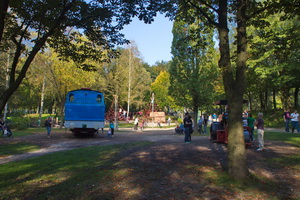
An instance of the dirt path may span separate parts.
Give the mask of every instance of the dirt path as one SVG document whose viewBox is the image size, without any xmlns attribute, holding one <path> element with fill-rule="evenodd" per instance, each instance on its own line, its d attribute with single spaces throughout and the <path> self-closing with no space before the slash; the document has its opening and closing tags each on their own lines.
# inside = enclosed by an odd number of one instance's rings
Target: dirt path
<svg viewBox="0 0 300 200">
<path fill-rule="evenodd" d="M 237 196 L 231 191 L 224 193 L 223 188 L 213 187 L 209 183 L 198 180 L 197 176 L 191 174 L 200 172 L 195 170 L 185 171 L 183 166 L 188 163 L 194 163 L 200 166 L 212 167 L 219 166 L 220 170 L 226 168 L 227 158 L 227 150 L 226 145 L 210 142 L 208 136 L 192 136 L 192 143 L 186 145 L 183 141 L 183 135 L 175 135 L 173 129 L 161 129 L 157 130 L 149 130 L 142 132 L 124 131 L 120 132 L 116 132 L 114 138 L 108 138 L 103 134 L 98 134 L 91 138 L 75 138 L 69 133 L 56 133 L 54 130 L 51 139 L 46 138 L 45 133 L 16 138 L 1 138 L 0 142 L 4 143 L 17 142 L 23 142 L 36 144 L 42 147 L 40 150 L 34 152 L 0 158 L 0 164 L 39 156 L 59 151 L 64 151 L 85 146 L 118 144 L 136 141 L 149 141 L 156 142 L 149 148 L 145 149 L 141 149 L 135 152 L 123 152 L 129 155 L 127 159 L 122 161 L 126 166 L 135 166 L 143 163 L 143 167 L 137 169 L 133 168 L 140 176 L 140 180 L 133 180 L 137 183 L 141 183 L 149 188 L 149 191 L 143 193 L 138 199 L 184 199 L 185 194 L 194 199 L 246 199 L 248 194 L 244 194 L 244 196 Z M 280 158 L 287 155 L 292 155 L 300 152 L 300 149 L 281 142 L 265 141 L 266 151 L 262 152 L 256 152 L 254 147 L 246 150 L 248 161 L 249 170 L 258 177 L 263 176 L 279 184 L 276 194 L 269 194 L 266 190 L 266 196 L 257 199 L 268 199 L 274 195 L 278 196 L 278 199 L 300 199 L 300 173 L 293 170 L 278 166 L 271 166 L 267 161 L 272 158 Z M 115 190 L 113 195 L 117 197 L 119 191 L 121 198 L 126 188 L 122 188 L 120 183 L 120 187 Z M 165 193 L 154 192 L 158 188 Z M 174 189 L 181 188 L 179 192 L 174 193 Z M 174 163 L 178 166 L 183 168 L 174 168 Z M 148 176 L 155 174 L 155 177 Z M 201 194 L 201 196 L 196 195 Z"/>
</svg>

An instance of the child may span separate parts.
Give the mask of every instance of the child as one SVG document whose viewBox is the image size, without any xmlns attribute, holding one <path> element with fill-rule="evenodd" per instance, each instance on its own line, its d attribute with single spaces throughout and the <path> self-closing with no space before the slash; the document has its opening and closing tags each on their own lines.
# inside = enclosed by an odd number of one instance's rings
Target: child
<svg viewBox="0 0 300 200">
<path fill-rule="evenodd" d="M 111 135 L 113 138 L 114 132 L 114 125 L 113 120 L 110 120 L 110 124 L 109 125 L 111 131 Z"/>
<path fill-rule="evenodd" d="M 4 127 L 3 133 L 3 137 L 12 137 L 12 133 L 10 129 L 8 127 Z"/>
<path fill-rule="evenodd" d="M 110 128 L 107 133 L 107 137 L 110 138 L 112 137 L 112 133 Z"/>
</svg>

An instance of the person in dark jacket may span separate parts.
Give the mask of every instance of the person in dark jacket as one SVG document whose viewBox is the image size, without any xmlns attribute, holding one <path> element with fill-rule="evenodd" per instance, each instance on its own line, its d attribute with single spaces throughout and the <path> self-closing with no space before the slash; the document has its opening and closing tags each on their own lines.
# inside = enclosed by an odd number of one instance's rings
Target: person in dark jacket
<svg viewBox="0 0 300 200">
<path fill-rule="evenodd" d="M 47 137 L 50 138 L 51 130 L 51 129 L 53 122 L 51 117 L 47 117 L 49 118 L 45 121 L 45 125 L 47 132 Z"/>
<path fill-rule="evenodd" d="M 188 114 L 190 113 L 186 113 L 185 116 L 184 120 L 182 121 L 184 121 L 185 135 L 185 143 L 190 143 L 191 141 L 191 133 L 193 132 L 192 125 L 193 123 L 190 115 Z"/>
</svg>

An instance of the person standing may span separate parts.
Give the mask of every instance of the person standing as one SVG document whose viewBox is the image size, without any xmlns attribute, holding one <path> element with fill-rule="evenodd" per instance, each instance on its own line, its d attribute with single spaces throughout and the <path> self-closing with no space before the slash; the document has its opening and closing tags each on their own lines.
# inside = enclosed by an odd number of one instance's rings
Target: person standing
<svg viewBox="0 0 300 200">
<path fill-rule="evenodd" d="M 169 126 L 170 126 L 171 120 L 170 116 L 167 121 L 168 125 Z"/>
<path fill-rule="evenodd" d="M 289 128 L 291 119 L 291 115 L 290 114 L 289 109 L 288 109 L 284 112 L 283 117 L 285 125 L 285 132 L 289 132 Z"/>
<path fill-rule="evenodd" d="M 134 123 L 134 130 L 138 130 L 138 125 L 139 121 L 138 117 L 136 117 Z"/>
<path fill-rule="evenodd" d="M 217 122 L 217 116 L 215 112 L 212 116 L 212 120 L 213 122 Z"/>
<path fill-rule="evenodd" d="M 186 112 L 184 120 L 185 136 L 185 143 L 190 143 L 191 141 L 192 126 L 192 122 L 191 117 L 188 112 L 187 114 Z"/>
<path fill-rule="evenodd" d="M 299 133 L 299 113 L 298 115 L 297 110 L 295 110 L 291 115 L 292 129 L 292 133 L 294 133 L 295 128 L 297 129 L 297 133 Z"/>
<path fill-rule="evenodd" d="M 202 134 L 203 132 L 203 127 L 202 129 L 203 124 L 203 120 L 202 115 L 199 116 L 198 125 L 198 130 L 199 134 Z"/>
<path fill-rule="evenodd" d="M 258 117 L 254 123 L 255 124 L 257 128 L 258 140 L 258 147 L 257 151 L 263 151 L 264 149 L 264 126 L 263 113 L 258 113 Z"/>
<path fill-rule="evenodd" d="M 206 114 L 204 114 L 203 119 L 203 127 L 204 125 L 203 129 L 204 128 L 203 132 L 205 133 L 203 134 L 207 134 L 207 129 L 208 119 L 208 115 Z"/>
<path fill-rule="evenodd" d="M 45 125 L 47 132 L 47 137 L 50 138 L 52 123 L 53 123 L 52 118 L 53 117 L 47 117 L 49 118 L 45 121 Z"/>
<path fill-rule="evenodd" d="M 254 134 L 254 124 L 255 120 L 252 116 L 252 114 L 249 114 L 247 120 L 248 125 L 250 128 L 250 137 L 251 143 L 253 141 L 254 137 L 253 138 Z"/>
<path fill-rule="evenodd" d="M 114 125 L 113 120 L 110 120 L 110 124 L 109 125 L 111 131 L 111 135 L 113 138 L 114 132 Z"/>
</svg>

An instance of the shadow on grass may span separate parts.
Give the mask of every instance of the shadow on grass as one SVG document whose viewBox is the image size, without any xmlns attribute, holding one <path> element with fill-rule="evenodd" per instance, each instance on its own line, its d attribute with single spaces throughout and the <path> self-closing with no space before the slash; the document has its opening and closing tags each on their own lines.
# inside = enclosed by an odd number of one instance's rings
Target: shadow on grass
<svg viewBox="0 0 300 200">
<path fill-rule="evenodd" d="M 277 190 L 285 190 L 277 181 L 253 175 L 243 182 L 237 182 L 230 179 L 224 171 L 222 167 L 226 166 L 226 152 L 223 145 L 211 143 L 203 137 L 193 137 L 193 142 L 189 144 L 183 144 L 181 136 L 178 141 L 142 142 L 105 146 L 97 146 L 50 154 L 41 157 L 0 165 L 0 185 L 1 197 L 12 199 L 124 199 L 227 199 L 247 198 L 272 199 Z M 277 198 L 290 197 L 292 195 L 285 195 Z M 260 154 L 262 160 L 264 155 Z"/>
</svg>

